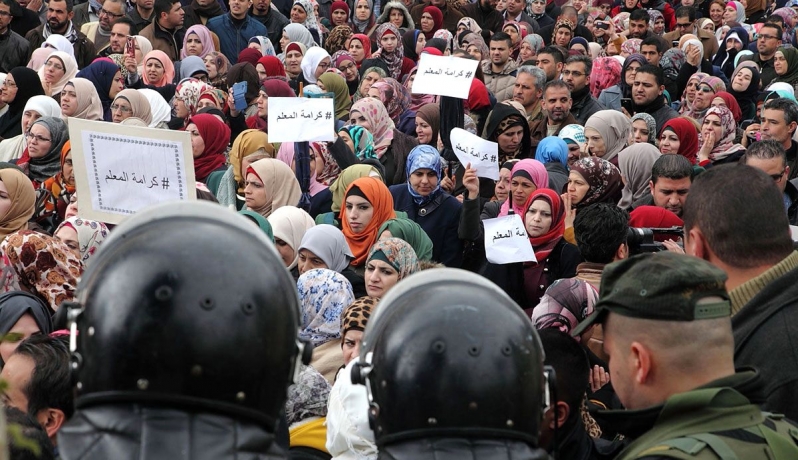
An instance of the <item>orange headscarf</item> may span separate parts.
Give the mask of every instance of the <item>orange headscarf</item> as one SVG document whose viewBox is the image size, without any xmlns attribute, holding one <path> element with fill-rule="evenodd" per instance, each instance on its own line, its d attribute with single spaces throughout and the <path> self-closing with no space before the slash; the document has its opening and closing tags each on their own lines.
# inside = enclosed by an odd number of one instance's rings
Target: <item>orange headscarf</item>
<svg viewBox="0 0 798 460">
<path fill-rule="evenodd" d="M 346 217 L 346 206 L 342 206 L 339 217 L 344 235 L 354 256 L 351 266 L 361 266 L 366 262 L 370 249 L 379 237 L 378 230 L 385 221 L 396 217 L 393 207 L 393 198 L 387 186 L 379 179 L 372 177 L 362 177 L 351 183 L 345 196 L 348 196 L 353 187 L 358 187 L 374 209 L 371 220 L 363 231 L 357 234 L 352 231 Z"/>
</svg>

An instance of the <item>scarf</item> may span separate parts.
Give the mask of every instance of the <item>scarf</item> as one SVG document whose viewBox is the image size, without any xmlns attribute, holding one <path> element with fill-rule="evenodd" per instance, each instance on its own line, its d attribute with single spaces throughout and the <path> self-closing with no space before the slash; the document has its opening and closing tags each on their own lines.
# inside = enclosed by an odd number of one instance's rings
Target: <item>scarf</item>
<svg viewBox="0 0 798 460">
<path fill-rule="evenodd" d="M 263 131 L 255 129 L 248 129 L 241 132 L 234 141 L 229 153 L 229 163 L 233 170 L 233 176 L 236 184 L 243 184 L 244 179 L 242 175 L 242 163 L 244 158 L 261 149 L 265 150 L 268 155 L 273 156 L 275 152 L 274 146 L 269 143 L 268 135 Z M 243 193 L 243 187 L 241 187 L 238 192 Z"/>
<path fill-rule="evenodd" d="M 620 199 L 622 194 L 623 184 L 620 172 L 617 167 L 608 161 L 601 158 L 591 157 L 582 158 L 575 162 L 571 167 L 571 171 L 579 174 L 585 181 L 589 185 L 589 189 L 581 201 L 573 207 L 580 209 L 594 203 L 606 203 L 617 204 Z"/>
<path fill-rule="evenodd" d="M 352 30 L 350 26 L 346 25 L 333 27 L 325 41 L 324 47 L 329 53 L 333 54 L 339 51 L 346 51 L 346 45 L 349 39 L 352 35 Z"/>
<path fill-rule="evenodd" d="M 736 124 L 731 112 L 728 108 L 721 106 L 716 107 L 710 107 L 707 111 L 704 119 L 710 115 L 717 115 L 720 119 L 722 130 L 722 135 L 721 139 L 715 141 L 715 145 L 710 152 L 710 160 L 715 161 L 721 160 L 744 148 L 739 144 L 734 144 L 734 140 L 736 135 Z M 702 145 L 704 141 L 699 133 L 699 140 Z"/>
<path fill-rule="evenodd" d="M 549 180 L 547 171 L 544 165 L 540 161 L 532 159 L 523 159 L 514 165 L 511 172 L 511 177 L 521 176 L 527 178 L 533 182 L 537 189 L 542 189 L 548 187 Z M 512 212 L 519 215 L 523 218 L 527 208 L 515 203 L 512 198 L 512 194 L 507 199 L 500 207 L 499 217 L 510 215 L 510 207 L 512 204 Z"/>
<path fill-rule="evenodd" d="M 563 236 L 565 228 L 565 210 L 559 194 L 551 189 L 543 188 L 534 192 L 528 197 L 526 202 L 523 207 L 523 213 L 521 214 L 525 227 L 527 223 L 527 211 L 534 202 L 538 200 L 542 200 L 550 204 L 552 221 L 549 230 L 542 235 L 535 237 L 528 237 L 533 248 L 538 265 L 543 264 L 559 241 Z"/>
<path fill-rule="evenodd" d="M 590 78 L 590 91 L 593 96 L 598 98 L 601 92 L 605 89 L 620 83 L 622 79 L 622 66 L 617 60 L 611 57 L 601 57 L 594 60 Z"/>
<path fill-rule="evenodd" d="M 412 60 L 413 62 L 417 62 L 419 60 L 419 56 L 416 51 L 416 47 L 419 35 L 422 33 L 418 30 L 406 30 L 402 35 L 401 43 L 403 50 L 404 56 Z"/>
<path fill-rule="evenodd" d="M 315 84 L 317 80 L 315 74 L 315 73 L 320 62 L 326 58 L 332 58 L 327 51 L 320 47 L 314 47 L 309 49 L 303 56 L 300 66 L 304 78 L 307 83 Z"/>
<path fill-rule="evenodd" d="M 681 101 L 680 113 L 687 116 L 694 111 L 693 105 L 694 101 L 695 95 L 693 96 L 693 100 L 687 100 L 687 89 L 683 93 Z M 697 86 L 704 78 L 709 76 L 708 74 L 701 72 L 697 72 L 691 76 L 688 80 L 687 85 L 688 87 L 694 80 L 696 88 L 692 91 L 697 92 Z"/>
<path fill-rule="evenodd" d="M 367 0 L 369 11 L 369 17 L 365 20 L 359 20 L 356 15 L 356 8 L 353 8 L 352 12 L 351 21 L 354 26 L 354 30 L 355 34 L 364 34 L 368 33 L 374 24 L 375 21 L 374 12 L 373 0 Z"/>
<path fill-rule="evenodd" d="M 351 126 L 344 126 L 338 132 L 345 131 L 352 140 L 354 148 L 354 153 L 358 158 L 360 160 L 372 158 L 376 158 L 374 151 L 373 137 L 369 131 L 358 125 Z"/>
<path fill-rule="evenodd" d="M 32 217 L 35 209 L 36 193 L 30 179 L 22 172 L 13 168 L 7 168 L 5 169 L 0 169 L 0 178 L 6 189 L 11 206 L 8 210 L 5 215 L 0 217 L 0 238 L 4 238 L 10 234 L 25 228 L 28 220 Z"/>
<path fill-rule="evenodd" d="M 209 88 L 204 82 L 194 78 L 186 78 L 179 82 L 176 88 L 175 95 L 175 99 L 179 99 L 184 103 L 187 108 L 189 113 L 189 117 L 193 117 L 197 112 L 200 95 Z"/>
<path fill-rule="evenodd" d="M 302 274 L 297 281 L 297 285 L 301 306 L 301 321 L 299 338 L 309 341 L 316 347 L 340 338 L 341 330 L 341 317 L 343 312 L 355 299 L 350 282 L 342 275 L 335 271 L 327 269 L 312 269 Z"/>
<path fill-rule="evenodd" d="M 566 278 L 554 281 L 548 288 L 537 306 L 533 310 L 531 319 L 537 329 L 557 329 L 568 334 L 581 322 L 593 313 L 598 299 L 598 293 L 594 287 L 587 282 L 576 278 Z M 577 342 L 581 342 L 581 337 L 578 335 L 573 337 Z"/>
<path fill-rule="evenodd" d="M 367 35 L 361 34 L 356 33 L 350 37 L 347 43 L 347 49 L 349 49 L 352 41 L 355 40 L 361 43 L 364 51 L 364 57 L 360 62 L 356 62 L 359 69 L 360 69 L 364 61 L 371 58 L 371 42 Z M 362 73 L 361 76 L 362 79 Z"/>
<path fill-rule="evenodd" d="M 743 105 L 756 105 L 757 97 L 759 93 L 759 86 L 761 79 L 761 74 L 755 63 L 748 61 L 744 61 L 737 66 L 734 71 L 730 80 L 733 82 L 739 72 L 745 69 L 751 73 L 751 80 L 747 87 L 742 91 L 736 91 L 731 83 L 728 91 L 742 108 Z"/>
<path fill-rule="evenodd" d="M 354 257 L 350 249 L 342 232 L 336 226 L 325 224 L 321 224 L 308 229 L 302 239 L 297 251 L 304 249 L 321 259 L 329 269 L 340 273 L 349 266 L 350 260 Z"/>
<path fill-rule="evenodd" d="M 154 59 L 160 63 L 164 70 L 162 77 L 156 81 L 150 81 L 145 70 L 142 75 L 142 79 L 145 84 L 156 87 L 162 87 L 173 82 L 175 74 L 175 69 L 171 60 L 163 51 L 157 50 L 153 50 L 145 56 L 143 60 L 145 67 L 147 62 L 151 59 Z"/>
<path fill-rule="evenodd" d="M 427 233 L 423 230 L 419 224 L 409 219 L 400 218 L 390 219 L 382 224 L 378 232 L 381 236 L 386 230 L 390 233 L 392 237 L 401 239 L 409 244 L 413 249 L 419 260 L 431 260 L 433 255 L 433 244 Z"/>
<path fill-rule="evenodd" d="M 640 64 L 641 66 L 647 64 L 647 60 L 643 55 L 639 54 L 630 54 L 626 59 L 622 67 L 621 76 L 619 83 L 623 95 L 622 97 L 631 98 L 631 86 L 627 84 L 625 76 L 628 69 L 631 63 L 636 62 Z"/>
<path fill-rule="evenodd" d="M 536 150 L 535 159 L 544 164 L 551 163 L 559 163 L 568 168 L 568 147 L 565 141 L 559 137 L 549 136 L 541 140 Z"/>
<path fill-rule="evenodd" d="M 63 146 L 68 140 L 68 129 L 66 124 L 61 118 L 49 117 L 43 117 L 32 123 L 31 128 L 39 124 L 48 130 L 51 141 L 49 150 L 43 157 L 37 158 L 33 158 L 29 156 L 29 152 L 30 144 L 21 157 L 16 164 L 23 169 L 34 184 L 41 184 L 61 171 L 61 155 Z"/>
<path fill-rule="evenodd" d="M 67 39 L 71 44 L 74 44 L 78 38 L 77 31 L 74 26 L 72 21 L 69 21 L 68 27 L 66 32 L 62 34 L 54 34 L 51 29 L 48 22 L 46 22 L 42 31 L 44 40 L 49 43 L 48 39 L 52 36 L 56 35 L 60 35 Z"/>
<path fill-rule="evenodd" d="M 389 116 L 395 125 L 399 125 L 401 115 L 407 110 L 410 104 L 411 97 L 408 91 L 396 80 L 390 77 L 386 77 L 371 86 L 379 91 L 379 98 L 385 106 Z"/>
<path fill-rule="evenodd" d="M 677 154 L 687 158 L 691 164 L 695 164 L 699 147 L 699 140 L 697 131 L 693 124 L 689 121 L 683 118 L 674 118 L 666 122 L 661 131 L 669 130 L 675 133 L 680 143 Z"/>
<path fill-rule="evenodd" d="M 393 198 L 386 185 L 379 179 L 372 177 L 362 177 L 353 181 L 346 191 L 346 196 L 349 196 L 353 189 L 357 189 L 374 208 L 371 220 L 361 232 L 355 233 L 351 228 L 347 216 L 347 211 L 345 207 L 340 210 L 339 219 L 345 236 L 354 256 L 351 265 L 357 267 L 365 264 L 369 251 L 379 237 L 378 229 L 385 221 L 396 217 L 393 207 Z"/>
<path fill-rule="evenodd" d="M 289 166 L 279 160 L 270 158 L 265 158 L 257 161 L 251 164 L 247 170 L 247 174 L 251 173 L 256 175 L 263 183 L 266 193 L 266 203 L 261 207 L 251 210 L 257 212 L 263 216 L 268 218 L 273 211 L 285 206 L 294 206 L 299 202 L 302 193 L 294 173 Z"/>
<path fill-rule="evenodd" d="M 374 177 L 381 180 L 380 172 L 373 166 L 366 164 L 356 164 L 344 169 L 337 179 L 333 182 L 329 188 L 333 196 L 332 201 L 331 210 L 335 213 L 340 213 L 344 206 L 345 195 L 351 184 L 357 179 L 365 177 Z"/>
<path fill-rule="evenodd" d="M 297 42 L 303 44 L 308 49 L 318 46 L 317 45 L 308 29 L 301 24 L 292 23 L 285 26 L 284 31 L 285 35 L 289 38 L 290 42 Z M 287 49 L 283 51 L 287 52 Z"/>
<path fill-rule="evenodd" d="M 311 149 L 315 152 L 317 162 L 323 162 L 322 172 L 315 175 L 315 181 L 323 186 L 328 187 L 341 174 L 341 169 L 333 157 L 328 147 L 328 143 L 324 142 L 314 142 L 310 144 Z"/>
<path fill-rule="evenodd" d="M 64 75 L 57 81 L 50 83 L 50 96 L 54 97 L 59 96 L 67 82 L 76 76 L 78 69 L 78 65 L 73 56 L 68 53 L 60 51 L 55 51 L 47 57 L 45 64 L 48 62 L 54 62 L 61 65 L 64 70 Z M 38 75 L 42 82 L 45 82 L 46 69 L 46 65 L 38 69 Z"/>
<path fill-rule="evenodd" d="M 630 122 L 633 124 L 636 120 L 641 120 L 645 123 L 648 130 L 648 135 L 645 141 L 653 145 L 655 145 L 657 134 L 657 128 L 655 119 L 648 113 L 649 111 L 653 112 L 652 107 L 656 107 L 657 110 L 665 104 L 662 98 L 658 98 L 659 102 L 655 101 L 643 111 L 638 110 L 636 114 L 630 118 Z"/>
<path fill-rule="evenodd" d="M 403 82 L 403 86 L 411 95 L 411 99 L 408 108 L 411 110 L 418 111 L 422 107 L 428 104 L 435 102 L 436 96 L 426 94 L 412 93 L 412 88 L 410 84 L 411 79 L 415 76 L 418 70 L 418 67 L 414 67 L 404 79 Z"/>
<path fill-rule="evenodd" d="M 200 41 L 202 48 L 198 56 L 203 59 L 214 50 L 214 46 L 212 36 L 210 30 L 202 24 L 197 24 L 188 28 L 183 39 L 183 46 L 180 52 L 180 58 L 184 59 L 188 56 L 186 53 L 186 47 L 187 41 L 191 35 L 196 36 Z"/>
<path fill-rule="evenodd" d="M 630 227 L 645 228 L 670 228 L 676 226 L 681 227 L 685 224 L 682 219 L 672 212 L 659 206 L 639 206 L 630 212 L 629 221 Z M 665 235 L 655 235 L 655 241 L 664 241 L 672 237 Z"/>
<path fill-rule="evenodd" d="M 371 132 L 374 139 L 374 152 L 377 158 L 381 158 L 390 146 L 393 139 L 395 125 L 382 102 L 372 98 L 364 98 L 354 103 L 350 112 L 350 118 L 353 112 L 358 112 L 364 117 L 371 127 Z"/>
<path fill-rule="evenodd" d="M 320 76 L 318 80 L 323 83 L 326 91 L 334 93 L 334 101 L 335 115 L 336 119 L 345 119 L 348 117 L 349 111 L 352 105 L 348 87 L 345 80 L 342 76 L 332 73 L 326 72 Z"/>
<path fill-rule="evenodd" d="M 437 149 L 428 145 L 420 145 L 413 148 L 409 154 L 406 163 L 406 168 L 407 188 L 417 206 L 421 207 L 425 206 L 439 195 L 442 191 L 440 183 L 442 176 L 442 161 Z M 420 195 L 410 184 L 410 178 L 413 173 L 420 169 L 429 169 L 435 172 L 437 178 L 437 182 L 435 187 L 428 195 L 424 196 Z"/>
<path fill-rule="evenodd" d="M 437 140 L 439 136 L 440 124 L 440 105 L 436 103 L 429 103 L 419 108 L 416 113 L 416 118 L 426 122 L 432 128 L 432 137 L 429 144 L 433 147 L 437 147 Z"/>
<path fill-rule="evenodd" d="M 9 138 L 21 133 L 21 121 L 25 106 L 30 98 L 37 95 L 45 95 L 38 74 L 34 70 L 23 67 L 15 67 L 8 72 L 13 78 L 17 86 L 17 93 L 13 101 L 7 104 L 8 109 L 6 113 L 0 117 L 0 134 Z"/>
<path fill-rule="evenodd" d="M 780 52 L 786 60 L 788 67 L 786 73 L 783 75 L 777 75 L 773 82 L 784 82 L 794 86 L 798 83 L 798 49 L 792 48 L 779 47 L 776 52 L 777 56 Z"/>
<path fill-rule="evenodd" d="M 193 123 L 196 127 L 205 144 L 205 148 L 202 154 L 194 159 L 195 176 L 198 181 L 204 182 L 211 173 L 225 164 L 226 159 L 224 154 L 228 145 L 231 133 L 230 128 L 215 116 L 210 114 L 198 114 L 193 116 L 189 119 L 189 123 Z"/>
<path fill-rule="evenodd" d="M 312 420 L 323 423 L 327 413 L 327 404 L 331 387 L 323 375 L 312 367 L 300 364 L 300 370 L 296 382 L 288 387 L 287 399 L 285 405 L 286 423 L 289 428 L 294 428 L 295 424 Z M 290 429 L 290 438 L 295 440 L 300 437 L 297 431 Z M 297 430 L 301 430 L 309 425 L 298 425 Z M 295 445 L 305 445 L 300 442 Z"/>
<path fill-rule="evenodd" d="M 314 10 L 313 6 L 309 0 L 295 0 L 293 3 L 294 6 L 298 5 L 305 11 L 306 15 L 305 21 L 300 25 L 302 25 L 309 30 L 314 29 L 318 31 L 320 30 Z"/>
<path fill-rule="evenodd" d="M 286 205 L 274 209 L 267 219 L 272 228 L 274 237 L 286 243 L 294 253 L 294 257 L 292 263 L 286 267 L 291 270 L 295 267 L 298 261 L 298 248 L 306 231 L 315 225 L 314 221 L 307 212 L 292 205 Z"/>
<path fill-rule="evenodd" d="M 367 261 L 376 260 L 380 260 L 385 262 L 392 266 L 398 273 L 398 280 L 400 281 L 419 270 L 418 258 L 415 252 L 409 243 L 399 238 L 392 237 L 379 240 L 372 248 Z"/>
<path fill-rule="evenodd" d="M 15 290 L 0 295 L 0 335 L 4 336 L 10 332 L 20 319 L 23 316 L 27 314 L 35 321 L 39 333 L 47 335 L 53 331 L 53 326 L 51 316 L 52 313 L 44 302 L 36 296 L 26 292 Z M 6 364 L 0 357 L 0 365 Z"/>
<path fill-rule="evenodd" d="M 401 36 L 398 29 L 392 24 L 388 22 L 377 27 L 376 35 L 378 43 L 381 41 L 382 37 L 388 34 L 392 34 L 397 39 L 397 43 L 393 52 L 389 53 L 381 46 L 379 47 L 378 52 L 380 57 L 387 65 L 391 75 L 395 79 L 400 79 L 402 64 L 404 53 L 403 44 L 400 42 Z"/>
<path fill-rule="evenodd" d="M 143 120 L 148 126 L 152 121 L 152 115 L 149 101 L 145 95 L 133 89 L 125 89 L 118 93 L 118 94 L 114 101 L 121 98 L 129 102 L 132 110 L 131 116 Z"/>
<path fill-rule="evenodd" d="M 585 124 L 585 130 L 590 129 L 597 131 L 604 141 L 605 147 L 605 152 L 602 159 L 609 161 L 613 159 L 623 148 L 625 148 L 631 132 L 631 124 L 629 118 L 619 112 L 611 110 L 601 110 L 590 117 Z"/>
<path fill-rule="evenodd" d="M 365 296 L 357 299 L 347 307 L 342 316 L 342 329 L 341 333 L 342 341 L 349 330 L 364 331 L 370 318 L 374 312 L 380 299 L 375 297 Z"/>
<path fill-rule="evenodd" d="M 67 219 L 59 225 L 53 235 L 57 234 L 62 227 L 67 227 L 71 228 L 77 233 L 78 239 L 80 256 L 84 267 L 87 267 L 88 261 L 96 252 L 109 233 L 109 229 L 104 223 L 92 220 L 81 219 L 78 215 Z"/>
<path fill-rule="evenodd" d="M 727 108 L 731 111 L 734 121 L 739 124 L 742 120 L 742 113 L 739 105 L 736 99 L 729 93 L 725 91 L 719 91 L 715 96 L 715 98 L 721 98 L 724 102 Z"/>
<path fill-rule="evenodd" d="M 67 89 L 70 85 L 73 87 L 77 97 L 77 109 L 73 117 L 92 121 L 103 120 L 103 110 L 101 102 L 95 86 L 91 81 L 83 78 L 75 78 L 69 81 L 65 87 Z"/>
<path fill-rule="evenodd" d="M 622 192 L 622 197 L 618 205 L 622 209 L 629 209 L 635 201 L 650 193 L 649 183 L 652 175 L 652 167 L 661 154 L 658 149 L 654 145 L 647 143 L 636 143 L 621 151 L 618 156 L 619 169 L 624 180 L 624 186 Z"/>
<path fill-rule="evenodd" d="M 438 7 L 431 5 L 424 7 L 422 14 L 426 13 L 430 15 L 433 21 L 433 28 L 428 32 L 424 32 L 422 29 L 422 32 L 427 40 L 434 38 L 434 33 L 438 30 L 443 26 L 443 13 Z M 421 28 L 421 21 L 419 21 L 419 28 Z"/>
</svg>

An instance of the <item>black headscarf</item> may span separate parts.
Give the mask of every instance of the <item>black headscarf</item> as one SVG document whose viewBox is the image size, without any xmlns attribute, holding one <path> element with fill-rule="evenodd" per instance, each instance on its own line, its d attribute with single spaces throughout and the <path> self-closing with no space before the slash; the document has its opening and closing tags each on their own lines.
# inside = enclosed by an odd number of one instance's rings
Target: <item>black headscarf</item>
<svg viewBox="0 0 798 460">
<path fill-rule="evenodd" d="M 260 83 L 257 71 L 253 65 L 245 61 L 245 63 L 239 63 L 232 66 L 227 73 L 227 83 L 230 88 L 237 82 L 246 81 L 247 83 L 247 90 L 245 94 L 245 99 L 248 105 L 259 96 Z"/>
<path fill-rule="evenodd" d="M 521 159 L 530 157 L 531 149 L 531 140 L 529 126 L 524 116 L 514 107 L 508 104 L 500 103 L 495 105 L 488 118 L 482 138 L 496 143 L 499 133 L 499 129 L 505 119 L 509 117 L 515 117 L 519 119 L 505 126 L 502 132 L 514 126 L 522 126 L 523 130 L 523 135 L 520 150 L 515 157 L 504 157 L 515 152 L 499 152 L 500 156 L 500 164 L 510 159 L 515 158 Z"/>
<path fill-rule="evenodd" d="M 42 334 L 50 334 L 53 330 L 53 325 L 50 314 L 50 309 L 42 300 L 35 296 L 26 292 L 20 291 L 12 291 L 0 295 L 0 335 L 5 336 L 14 326 L 24 314 L 31 314 Z M 0 364 L 5 364 L 1 357 Z"/>
<path fill-rule="evenodd" d="M 416 62 L 418 61 L 419 57 L 416 52 L 416 48 L 418 37 L 421 32 L 420 30 L 412 29 L 406 31 L 402 36 L 402 42 L 404 50 L 404 56 Z"/>
<path fill-rule="evenodd" d="M 17 86 L 17 93 L 13 101 L 8 104 L 8 111 L 0 119 L 0 138 L 6 139 L 22 134 L 21 124 L 21 120 L 25 105 L 31 97 L 45 94 L 39 77 L 36 71 L 25 67 L 17 67 L 12 69 L 9 73 L 13 78 Z"/>
</svg>

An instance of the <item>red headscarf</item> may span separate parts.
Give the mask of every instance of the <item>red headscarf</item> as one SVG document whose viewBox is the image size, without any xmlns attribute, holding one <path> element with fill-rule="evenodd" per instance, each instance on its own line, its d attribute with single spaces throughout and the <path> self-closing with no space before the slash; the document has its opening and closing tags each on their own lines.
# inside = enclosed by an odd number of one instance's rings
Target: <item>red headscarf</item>
<svg viewBox="0 0 798 460">
<path fill-rule="evenodd" d="M 246 62 L 250 63 L 255 68 L 260 57 L 262 57 L 262 52 L 254 48 L 244 48 L 239 54 L 237 60 L 238 63 L 242 63 Z"/>
<path fill-rule="evenodd" d="M 199 133 L 205 144 L 204 152 L 198 157 L 194 159 L 194 163 L 196 180 L 204 182 L 211 173 L 225 164 L 226 160 L 224 153 L 230 140 L 231 132 L 229 127 L 215 116 L 210 114 L 199 114 L 193 116 L 189 119 L 189 123 L 195 124 Z"/>
<path fill-rule="evenodd" d="M 526 227 L 526 212 L 535 200 L 542 200 L 548 203 L 551 207 L 552 222 L 549 231 L 542 235 L 537 237 L 529 237 L 538 263 L 545 261 L 555 246 L 563 236 L 565 228 L 564 217 L 565 219 L 565 211 L 559 194 L 551 189 L 544 188 L 540 188 L 529 196 L 523 208 L 525 211 L 522 217 Z"/>
<path fill-rule="evenodd" d="M 735 122 L 739 124 L 742 120 L 742 113 L 739 104 L 735 98 L 729 93 L 725 91 L 720 91 L 714 96 L 723 99 L 727 107 L 731 112 Z"/>
<path fill-rule="evenodd" d="M 353 34 L 348 40 L 346 45 L 348 51 L 349 47 L 349 43 L 353 40 L 357 40 L 361 43 L 364 50 L 364 56 L 363 60 L 369 59 L 371 56 L 371 42 L 367 35 L 361 34 Z M 360 68 L 362 61 L 356 63 L 357 67 Z"/>
<path fill-rule="evenodd" d="M 277 57 L 273 56 L 265 56 L 259 59 L 258 59 L 257 63 L 262 65 L 264 67 L 267 77 L 277 77 L 286 78 L 286 72 L 283 64 Z"/>
<path fill-rule="evenodd" d="M 487 89 L 484 83 L 475 77 L 472 81 L 469 91 L 468 97 L 464 103 L 464 107 L 468 112 L 481 109 L 490 106 L 490 97 Z"/>
<path fill-rule="evenodd" d="M 332 23 L 332 13 L 338 10 L 344 10 L 348 18 L 350 15 L 350 10 L 348 4 L 344 1 L 334 1 L 331 6 L 329 12 L 330 10 L 330 20 Z"/>
<path fill-rule="evenodd" d="M 261 84 L 261 91 L 265 92 L 270 97 L 296 97 L 295 93 L 283 79 L 274 77 L 267 77 Z M 258 129 L 267 132 L 267 120 L 255 114 L 246 119 L 246 124 L 249 129 Z"/>
<path fill-rule="evenodd" d="M 692 164 L 696 164 L 697 154 L 699 149 L 698 134 L 694 125 L 684 118 L 673 118 L 664 125 L 661 131 L 662 133 L 667 129 L 671 130 L 676 134 L 679 139 L 680 145 L 677 153 L 682 156 L 688 159 Z"/>
<path fill-rule="evenodd" d="M 443 15 L 440 9 L 436 6 L 430 5 L 423 9 L 423 13 L 429 13 L 433 20 L 433 30 L 427 33 L 423 32 L 427 40 L 433 38 L 434 33 L 442 27 L 443 23 Z"/>
</svg>

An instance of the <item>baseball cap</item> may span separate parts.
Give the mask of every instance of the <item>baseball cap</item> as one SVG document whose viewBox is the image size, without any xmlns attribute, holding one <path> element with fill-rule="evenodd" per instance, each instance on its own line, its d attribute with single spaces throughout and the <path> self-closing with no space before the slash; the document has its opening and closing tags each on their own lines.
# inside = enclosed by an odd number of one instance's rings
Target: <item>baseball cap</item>
<svg viewBox="0 0 798 460">
<path fill-rule="evenodd" d="M 660 252 L 652 254 L 642 254 L 606 266 L 603 272 L 599 299 L 595 312 L 578 325 L 572 332 L 572 336 L 579 335 L 592 325 L 603 322 L 609 312 L 632 318 L 669 321 L 690 321 L 731 316 L 731 306 L 725 284 L 727 276 L 722 270 L 699 258 L 671 252 Z"/>
</svg>

